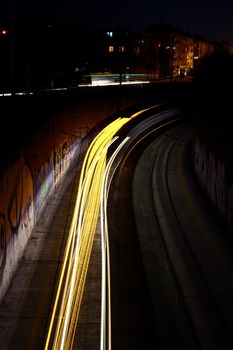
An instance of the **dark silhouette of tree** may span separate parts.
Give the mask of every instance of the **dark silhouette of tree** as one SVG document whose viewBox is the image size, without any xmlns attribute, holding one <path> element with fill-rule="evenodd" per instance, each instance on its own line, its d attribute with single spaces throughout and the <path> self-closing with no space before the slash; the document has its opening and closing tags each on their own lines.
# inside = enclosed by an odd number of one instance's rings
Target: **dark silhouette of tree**
<svg viewBox="0 0 233 350">
<path fill-rule="evenodd" d="M 226 48 L 222 47 L 209 56 L 203 57 L 195 73 L 196 79 L 200 81 L 209 81 L 218 83 L 223 82 L 225 83 L 233 81 L 233 55 L 228 52 Z"/>
</svg>

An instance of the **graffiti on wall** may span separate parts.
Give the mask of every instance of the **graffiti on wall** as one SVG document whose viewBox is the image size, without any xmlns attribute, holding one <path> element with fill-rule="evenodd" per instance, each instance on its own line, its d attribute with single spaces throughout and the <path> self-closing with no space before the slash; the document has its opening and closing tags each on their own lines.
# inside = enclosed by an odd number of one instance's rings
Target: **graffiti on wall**
<svg viewBox="0 0 233 350">
<path fill-rule="evenodd" d="M 17 235 L 20 241 L 21 239 L 21 247 L 27 243 L 23 241 L 21 233 L 30 232 L 32 229 L 34 221 L 33 208 L 33 186 L 31 174 L 27 166 L 21 161 L 20 161 L 6 171 L 4 175 L 5 179 L 3 189 L 2 187 L 3 201 L 1 202 L 0 215 L 0 283 L 1 285 L 5 266 L 7 259 L 7 246 Z M 5 180 L 9 178 L 9 181 Z"/>
<path fill-rule="evenodd" d="M 36 179 L 35 192 L 35 211 L 36 217 L 38 217 L 50 193 L 54 186 L 62 177 L 64 175 L 70 164 L 70 145 L 68 141 L 65 141 L 61 146 L 55 149 L 51 157 L 47 161 L 42 164 L 40 168 Z"/>
<path fill-rule="evenodd" d="M 11 229 L 12 234 L 16 234 L 18 233 L 21 217 L 22 212 L 23 194 L 23 189 L 24 191 L 23 184 L 23 173 L 22 169 L 19 169 L 18 173 L 16 175 L 11 194 L 9 198 L 8 206 L 7 210 L 8 214 L 8 218 Z"/>
<path fill-rule="evenodd" d="M 64 142 L 61 148 L 61 170 L 63 174 L 64 172 L 67 168 L 68 167 L 67 163 L 68 159 L 68 145 L 67 141 L 65 142 Z"/>
<path fill-rule="evenodd" d="M 6 260 L 6 219 L 4 213 L 0 213 L 0 285 L 3 277 L 4 268 Z"/>
<path fill-rule="evenodd" d="M 16 265 L 19 254 L 25 246 L 34 226 L 35 221 L 40 213 L 50 193 L 57 181 L 61 179 L 69 167 L 75 149 L 67 139 L 61 146 L 56 149 L 47 160 L 41 164 L 38 171 L 35 171 L 34 182 L 30 171 L 24 160 L 19 160 L 7 170 L 0 181 L 0 192 L 2 196 L 0 203 L 0 286 L 4 277 L 4 272 L 9 261 L 13 259 Z M 14 245 L 14 251 L 9 251 L 10 243 L 17 239 L 17 245 Z"/>
<path fill-rule="evenodd" d="M 59 148 L 55 149 L 54 154 L 54 181 L 55 183 L 60 180 L 63 175 L 64 175 L 70 164 L 71 160 L 71 146 L 69 141 L 65 141 Z"/>
<path fill-rule="evenodd" d="M 59 179 L 61 171 L 60 166 L 61 164 L 59 151 L 57 150 L 55 150 L 54 153 L 53 158 L 54 156 L 54 182 L 56 183 Z"/>
<path fill-rule="evenodd" d="M 53 187 L 53 170 L 52 157 L 51 157 L 43 164 L 42 164 L 38 172 L 38 174 L 35 183 L 35 212 L 37 218 L 42 209 L 47 197 L 52 189 Z"/>
</svg>

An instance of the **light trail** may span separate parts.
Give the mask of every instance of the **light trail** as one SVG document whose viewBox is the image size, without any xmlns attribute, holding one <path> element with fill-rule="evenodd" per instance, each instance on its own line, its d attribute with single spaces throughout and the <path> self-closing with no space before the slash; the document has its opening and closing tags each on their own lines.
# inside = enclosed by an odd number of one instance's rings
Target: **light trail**
<svg viewBox="0 0 233 350">
<path fill-rule="evenodd" d="M 107 205 L 109 185 L 109 176 L 111 168 L 115 159 L 119 152 L 129 139 L 127 136 L 116 149 L 108 162 L 105 170 L 104 177 L 102 184 L 101 205 L 101 215 L 100 213 L 101 221 L 101 227 L 102 267 L 102 273 L 101 312 L 101 329 L 100 350 L 106 349 L 107 337 L 108 335 L 108 345 L 107 349 L 111 350 L 111 298 L 110 275 L 110 257 L 108 237 L 107 212 Z M 107 295 L 105 294 L 107 289 Z"/>
<path fill-rule="evenodd" d="M 68 350 L 72 349 L 74 338 L 82 297 L 92 246 L 100 209 L 100 199 L 103 179 L 106 167 L 107 152 L 109 147 L 116 139 L 114 136 L 121 127 L 130 120 L 127 118 L 119 118 L 106 127 L 94 140 L 90 146 L 84 160 L 81 172 L 79 185 L 74 212 L 67 242 L 56 295 L 50 322 L 45 346 L 44 350 L 51 349 L 56 350 L 61 349 Z"/>
<path fill-rule="evenodd" d="M 87 152 L 82 166 L 75 206 L 60 273 L 57 290 L 49 324 L 44 350 L 72 350 L 74 339 L 82 298 L 91 252 L 98 219 L 101 215 L 102 257 L 102 279 L 101 322 L 101 339 L 100 350 L 106 350 L 106 339 L 108 335 L 108 349 L 111 350 L 111 317 L 110 294 L 110 270 L 107 223 L 106 211 L 108 192 L 109 175 L 114 160 L 121 149 L 129 139 L 127 138 L 121 143 L 107 162 L 107 153 L 110 146 L 117 138 L 116 134 L 124 125 L 134 118 L 146 111 L 155 107 L 155 106 L 141 110 L 128 118 L 118 118 L 103 129 L 92 142 Z M 106 304 L 108 301 L 108 309 L 106 312 Z M 106 318 L 108 318 L 108 325 L 106 325 Z"/>
</svg>

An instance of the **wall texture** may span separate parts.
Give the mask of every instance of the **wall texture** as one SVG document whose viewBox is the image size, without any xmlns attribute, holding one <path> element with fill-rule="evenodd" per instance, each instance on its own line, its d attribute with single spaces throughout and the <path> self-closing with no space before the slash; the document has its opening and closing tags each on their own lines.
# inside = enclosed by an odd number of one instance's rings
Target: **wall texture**
<svg viewBox="0 0 233 350">
<path fill-rule="evenodd" d="M 200 182 L 202 187 L 213 205 L 222 216 L 228 225 L 232 228 L 233 226 L 233 188 L 228 185 L 226 171 L 226 165 L 217 155 L 213 153 L 202 143 L 198 137 L 195 136 L 193 146 L 194 166 L 196 174 Z"/>
<path fill-rule="evenodd" d="M 49 130 L 49 125 L 46 123 L 43 128 L 39 129 L 26 143 L 23 151 L 18 159 L 5 169 L 0 178 L 0 283 L 0 300 L 4 294 L 33 229 L 39 218 L 48 198 L 53 191 L 55 187 L 62 179 L 77 154 L 81 139 L 72 137 L 64 133 L 60 132 L 56 134 L 53 129 Z M 66 123 L 72 122 L 72 118 L 67 117 L 64 119 L 60 118 L 56 120 L 54 126 L 56 130 L 67 130 Z"/>
<path fill-rule="evenodd" d="M 7 289 L 33 229 L 37 222 L 49 197 L 77 157 L 81 146 L 82 140 L 96 125 L 107 117 L 136 104 L 144 102 L 148 97 L 148 93 L 136 88 L 129 90 L 122 90 L 123 94 L 108 93 L 104 90 L 82 96 L 78 96 L 76 101 L 72 100 L 72 104 L 67 101 L 67 108 L 63 106 L 55 111 L 50 111 L 48 115 L 47 105 L 40 107 L 39 111 L 32 112 L 28 117 L 30 121 L 34 118 L 44 120 L 40 123 L 36 123 L 37 127 L 31 130 L 28 137 L 24 140 L 22 149 L 17 157 L 7 165 L 0 175 L 0 300 L 2 299 Z M 44 118 L 43 112 L 49 116 Z"/>
</svg>

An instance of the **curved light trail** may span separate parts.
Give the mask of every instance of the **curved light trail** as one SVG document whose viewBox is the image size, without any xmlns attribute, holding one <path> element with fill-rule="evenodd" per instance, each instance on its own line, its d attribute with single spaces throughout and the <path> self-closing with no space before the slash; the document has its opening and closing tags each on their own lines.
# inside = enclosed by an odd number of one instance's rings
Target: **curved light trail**
<svg viewBox="0 0 233 350">
<path fill-rule="evenodd" d="M 129 139 L 129 137 L 126 137 L 117 148 L 113 154 L 108 162 L 106 167 L 102 184 L 101 205 L 101 210 L 100 214 L 101 220 L 101 231 L 102 253 L 102 273 L 101 312 L 101 323 L 100 346 L 100 350 L 106 349 L 106 344 L 108 344 L 107 349 L 110 350 L 111 348 L 111 298 L 110 275 L 110 257 L 108 237 L 107 212 L 107 205 L 109 186 L 109 177 L 112 165 L 115 159 L 119 152 Z"/>
<path fill-rule="evenodd" d="M 116 134 L 125 124 L 145 111 L 156 107 L 154 106 L 140 111 L 127 118 L 118 118 L 103 129 L 92 142 L 87 152 L 82 166 L 75 206 L 64 255 L 54 303 L 48 328 L 44 350 L 72 350 L 74 339 L 85 282 L 97 223 L 100 215 L 101 223 L 102 249 L 102 289 L 101 312 L 101 324 L 100 349 L 105 350 L 106 348 L 111 349 L 111 318 L 110 295 L 110 275 L 106 209 L 109 185 L 109 176 L 112 165 L 117 155 L 129 138 L 124 139 L 113 153 L 110 159 L 107 161 L 107 153 L 110 146 L 115 142 L 117 138 Z"/>
</svg>

